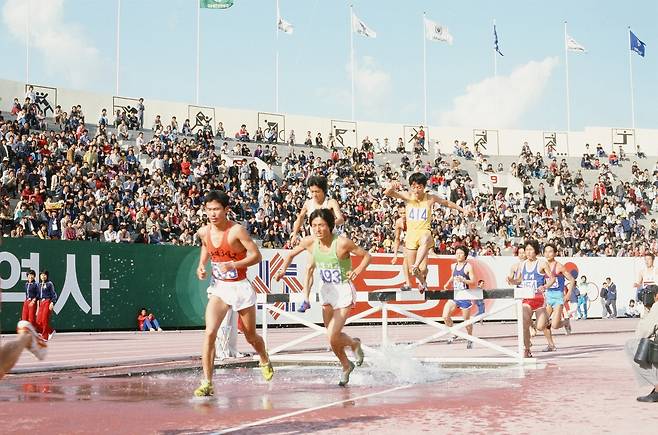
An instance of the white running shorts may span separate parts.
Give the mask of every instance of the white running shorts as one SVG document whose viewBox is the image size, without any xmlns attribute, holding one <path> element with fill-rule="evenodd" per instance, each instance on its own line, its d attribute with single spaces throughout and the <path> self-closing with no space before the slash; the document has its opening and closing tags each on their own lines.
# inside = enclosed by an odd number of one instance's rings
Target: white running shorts
<svg viewBox="0 0 658 435">
<path fill-rule="evenodd" d="M 219 298 L 232 308 L 233 311 L 239 311 L 243 309 L 248 308 L 256 304 L 256 294 L 249 281 L 245 279 L 245 280 L 230 282 L 232 281 L 225 281 L 217 280 L 213 285 L 209 286 L 207 290 L 208 296 L 215 296 Z"/>
<path fill-rule="evenodd" d="M 320 289 L 320 300 L 323 305 L 331 305 L 333 309 L 338 309 L 348 307 L 352 307 L 356 301 L 356 290 L 350 281 L 345 283 L 337 284 L 323 284 Z"/>
</svg>

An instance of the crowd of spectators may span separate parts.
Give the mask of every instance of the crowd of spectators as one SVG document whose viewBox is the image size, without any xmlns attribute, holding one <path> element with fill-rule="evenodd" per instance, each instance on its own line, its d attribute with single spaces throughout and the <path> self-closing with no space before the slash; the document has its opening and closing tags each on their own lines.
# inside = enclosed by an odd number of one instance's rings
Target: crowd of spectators
<svg viewBox="0 0 658 435">
<path fill-rule="evenodd" d="M 477 219 L 466 220 L 448 209 L 435 210 L 432 217 L 436 253 L 449 254 L 459 245 L 467 245 L 474 255 L 513 255 L 513 244 L 529 237 L 557 244 L 562 255 L 591 256 L 641 255 L 647 250 L 656 251 L 656 219 L 641 225 L 641 218 L 658 211 L 658 162 L 652 171 L 631 163 L 631 179 L 620 181 L 610 169 L 628 158 L 622 151 L 606 155 L 602 147 L 583 156 L 580 169 L 570 168 L 566 159 L 532 152 L 525 142 L 518 159 L 506 170 L 502 163 L 489 163 L 485 148 L 476 144 L 472 151 L 465 142 L 456 141 L 451 154 L 441 154 L 437 143 L 430 155 L 423 131 L 414 138 L 408 153 L 401 137 L 393 147 L 387 140 L 364 138 L 358 147 L 337 148 L 334 136 L 308 133 L 300 144 L 292 130 L 283 145 L 275 131 L 257 129 L 252 135 L 244 123 L 234 135 L 226 132 L 221 122 L 213 129 L 209 122 L 193 126 L 187 118 L 180 127 L 175 116 L 168 123 L 156 115 L 147 139 L 144 133 L 144 102 L 140 99 L 137 107 L 116 111 L 111 120 L 103 109 L 95 126 L 88 128 L 82 108 L 74 105 L 68 113 L 56 106 L 51 120 L 44 117 L 29 90 L 22 104 L 17 97 L 10 114 L 0 114 L 0 218 L 3 234 L 12 237 L 34 236 L 42 239 L 93 240 L 112 243 L 197 244 L 196 231 L 206 221 L 202 207 L 203 193 L 211 189 L 226 189 L 234 203 L 230 217 L 244 224 L 250 233 L 267 248 L 287 248 L 293 223 L 307 196 L 306 181 L 313 174 L 329 178 L 330 194 L 338 200 L 347 221 L 341 230 L 371 252 L 390 252 L 397 207 L 393 199 L 383 196 L 383 186 L 391 180 L 405 179 L 414 171 L 428 175 L 428 188 L 476 213 Z M 462 169 L 462 160 L 472 160 L 479 171 L 511 174 L 522 182 L 524 192 L 496 193 L 475 184 L 475 174 Z M 375 154 L 400 152 L 400 164 L 375 164 Z M 597 176 L 592 186 L 585 183 L 584 170 Z M 285 156 L 278 154 L 280 145 L 288 148 Z M 256 158 L 263 162 L 259 171 Z"/>
</svg>

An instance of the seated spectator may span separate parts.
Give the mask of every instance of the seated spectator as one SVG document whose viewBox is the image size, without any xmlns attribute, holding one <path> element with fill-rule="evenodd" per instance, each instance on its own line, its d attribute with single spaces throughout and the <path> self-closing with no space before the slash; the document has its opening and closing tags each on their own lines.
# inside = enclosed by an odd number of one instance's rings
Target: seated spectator
<svg viewBox="0 0 658 435">
<path fill-rule="evenodd" d="M 250 138 L 249 133 L 247 129 L 246 124 L 242 124 L 238 132 L 236 133 L 235 138 L 242 141 L 245 141 L 250 142 Z"/>
<path fill-rule="evenodd" d="M 619 158 L 614 150 L 608 155 L 609 164 L 612 165 L 618 166 L 619 164 Z"/>
<path fill-rule="evenodd" d="M 596 151 L 596 156 L 600 158 L 606 156 L 606 154 L 601 144 L 597 144 Z"/>
<path fill-rule="evenodd" d="M 638 306 L 632 298 L 629 302 L 628 306 L 626 307 L 624 315 L 627 317 L 635 318 L 640 317 L 640 309 L 639 311 Z"/>
<path fill-rule="evenodd" d="M 647 158 L 646 154 L 642 151 L 641 152 L 640 146 L 638 143 L 636 146 L 636 154 L 638 158 Z"/>
<path fill-rule="evenodd" d="M 146 308 L 141 308 L 137 316 L 138 326 L 138 331 L 157 331 L 161 332 L 163 331 L 160 326 L 158 321 L 155 317 L 153 313 L 148 313 Z"/>
<path fill-rule="evenodd" d="M 221 140 L 224 140 L 225 138 L 225 130 L 223 126 L 223 122 L 219 121 L 221 122 L 218 122 L 216 130 L 216 137 Z"/>
<path fill-rule="evenodd" d="M 181 130 L 181 134 L 185 136 L 190 136 L 192 135 L 192 131 L 191 124 L 189 119 L 185 119 Z"/>
<path fill-rule="evenodd" d="M 304 145 L 310 147 L 313 145 L 313 140 L 311 136 L 311 131 L 307 131 L 307 135 L 305 140 Z"/>
</svg>

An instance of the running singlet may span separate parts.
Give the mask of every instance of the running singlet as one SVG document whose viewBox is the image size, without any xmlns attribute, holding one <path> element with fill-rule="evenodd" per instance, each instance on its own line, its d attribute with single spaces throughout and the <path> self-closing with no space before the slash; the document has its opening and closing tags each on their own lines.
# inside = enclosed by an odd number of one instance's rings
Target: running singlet
<svg viewBox="0 0 658 435">
<path fill-rule="evenodd" d="M 423 201 L 413 200 L 409 200 L 406 204 L 406 215 L 407 217 L 406 222 L 409 233 L 417 232 L 422 233 L 430 230 L 431 226 L 431 212 L 428 199 L 421 200 Z"/>
<path fill-rule="evenodd" d="M 328 204 L 329 198 L 328 196 L 325 196 L 325 201 L 321 204 L 316 203 L 313 199 L 307 201 L 307 213 L 310 217 L 310 214 L 314 211 L 318 209 L 331 209 Z"/>
<path fill-rule="evenodd" d="M 466 272 L 464 272 L 465 266 L 466 268 L 467 263 L 464 264 L 461 269 L 458 269 L 458 265 L 456 262 L 455 265 L 452 276 L 456 277 L 460 276 L 466 279 L 470 278 Z M 459 281 L 455 281 L 453 278 L 453 288 L 456 292 L 456 290 L 461 290 L 468 289 L 468 285 L 466 283 Z"/>
<path fill-rule="evenodd" d="M 327 252 L 320 250 L 320 241 L 316 240 L 312 253 L 314 261 L 319 270 L 323 285 L 330 284 L 341 284 L 349 281 L 349 275 L 351 271 L 351 258 L 339 259 L 337 255 L 337 244 L 338 236 L 334 235 L 330 250 Z"/>
<path fill-rule="evenodd" d="M 533 290 L 536 296 L 543 294 L 538 289 L 545 284 L 545 276 L 537 271 L 539 263 L 536 259 L 534 270 L 528 272 L 526 268 L 528 261 L 527 259 L 523 264 L 522 273 L 522 279 L 521 288 L 529 288 Z"/>
<path fill-rule="evenodd" d="M 565 278 L 561 272 L 558 276 L 556 271 L 557 267 L 557 261 L 552 269 L 552 273 L 556 278 L 554 282 L 551 286 L 551 287 L 546 290 L 550 291 L 558 291 L 562 293 L 564 293 L 565 284 Z"/>
<path fill-rule="evenodd" d="M 228 242 L 228 234 L 230 229 L 235 223 L 228 220 L 228 225 L 224 232 L 219 246 L 215 247 L 212 242 L 211 235 L 211 227 L 207 226 L 207 231 L 205 243 L 207 251 L 211 258 L 212 274 L 211 285 L 213 285 L 218 281 L 238 281 L 246 279 L 247 267 L 229 270 L 224 273 L 220 272 L 220 264 L 226 262 L 243 260 L 246 256 L 246 250 L 242 252 L 234 252 Z"/>
</svg>

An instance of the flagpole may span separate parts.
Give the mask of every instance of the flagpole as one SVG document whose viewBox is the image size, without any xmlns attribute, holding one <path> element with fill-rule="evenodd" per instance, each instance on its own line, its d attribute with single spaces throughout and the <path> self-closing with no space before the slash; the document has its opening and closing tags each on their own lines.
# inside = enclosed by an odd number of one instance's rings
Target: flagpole
<svg viewBox="0 0 658 435">
<path fill-rule="evenodd" d="M 31 0 L 27 0 L 26 28 L 26 84 L 29 84 L 29 70 L 30 48 L 30 6 Z"/>
<path fill-rule="evenodd" d="M 119 91 L 120 69 L 120 28 L 121 6 L 121 0 L 117 0 L 117 13 L 116 36 L 116 80 L 115 95 L 118 96 L 120 95 Z"/>
<path fill-rule="evenodd" d="M 564 37 L 565 59 L 566 85 L 566 105 L 567 127 L 567 133 L 571 131 L 570 122 L 570 95 L 569 72 L 568 56 L 567 29 L 567 21 L 564 21 Z"/>
<path fill-rule="evenodd" d="M 427 13 L 423 12 L 423 24 L 422 28 L 423 44 L 423 86 L 424 108 L 424 125 L 427 129 L 428 115 L 428 100 L 427 77 L 426 52 L 426 18 L 426 14 Z"/>
<path fill-rule="evenodd" d="M 278 113 L 279 109 L 279 31 L 278 27 L 280 18 L 279 5 L 279 0 L 276 0 L 276 14 L 277 14 L 275 27 L 276 39 L 275 43 L 276 47 L 275 62 L 275 112 Z"/>
<path fill-rule="evenodd" d="M 200 74 L 200 10 L 201 8 L 199 2 L 196 0 L 193 2 L 196 6 L 197 29 L 196 40 L 196 77 L 195 100 L 195 104 L 197 105 L 199 104 Z"/>
<path fill-rule="evenodd" d="M 497 54 L 495 44 L 494 47 L 493 53 L 494 61 L 494 78 L 497 78 Z M 494 17 L 493 21 L 493 25 L 495 30 L 496 23 L 496 20 Z"/>
<path fill-rule="evenodd" d="M 354 40 L 353 21 L 354 17 L 353 10 L 353 5 L 350 5 L 350 24 L 349 28 L 350 36 L 350 51 L 351 73 L 351 120 L 354 121 L 355 119 L 355 68 L 354 45 Z"/>
<path fill-rule="evenodd" d="M 628 29 L 628 33 L 629 43 L 628 47 L 629 57 L 629 72 L 630 86 L 631 108 L 632 128 L 635 129 L 635 120 L 634 97 L 633 75 L 632 62 L 631 38 L 630 34 L 631 30 L 629 25 Z"/>
</svg>

